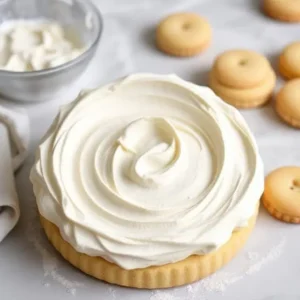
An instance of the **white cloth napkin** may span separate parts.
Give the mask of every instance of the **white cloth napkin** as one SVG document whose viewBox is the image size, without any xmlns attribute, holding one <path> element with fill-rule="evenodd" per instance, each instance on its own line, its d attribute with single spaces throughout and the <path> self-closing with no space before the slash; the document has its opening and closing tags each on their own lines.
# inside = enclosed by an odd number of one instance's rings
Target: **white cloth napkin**
<svg viewBox="0 0 300 300">
<path fill-rule="evenodd" d="M 14 180 L 14 172 L 18 169 L 25 159 L 27 153 L 29 137 L 29 125 L 28 116 L 22 111 L 5 107 L 0 105 L 0 243 L 5 237 L 11 231 L 19 220 L 20 214 L 19 203 Z"/>
</svg>

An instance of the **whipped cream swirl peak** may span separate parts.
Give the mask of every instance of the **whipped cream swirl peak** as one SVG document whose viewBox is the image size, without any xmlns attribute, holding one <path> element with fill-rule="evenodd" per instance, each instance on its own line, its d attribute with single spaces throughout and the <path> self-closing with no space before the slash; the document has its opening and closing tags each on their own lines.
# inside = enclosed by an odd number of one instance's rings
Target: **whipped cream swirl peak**
<svg viewBox="0 0 300 300">
<path fill-rule="evenodd" d="M 170 183 L 171 178 L 181 166 L 183 159 L 181 155 L 181 144 L 175 128 L 168 121 L 161 118 L 141 118 L 130 123 L 126 128 L 123 134 L 118 140 L 123 149 L 123 151 L 130 152 L 134 155 L 128 174 L 133 181 L 146 187 L 158 187 L 164 184 Z"/>
<path fill-rule="evenodd" d="M 31 177 L 40 214 L 59 227 L 62 237 L 78 251 L 93 256 L 100 256 L 126 269 L 133 269 L 175 262 L 194 254 L 204 254 L 216 249 L 228 241 L 236 228 L 247 225 L 247 220 L 253 215 L 262 192 L 264 183 L 262 163 L 253 136 L 239 112 L 219 99 L 209 88 L 197 86 L 172 75 L 134 74 L 98 89 L 81 93 L 75 101 L 63 107 L 39 146 Z"/>
</svg>

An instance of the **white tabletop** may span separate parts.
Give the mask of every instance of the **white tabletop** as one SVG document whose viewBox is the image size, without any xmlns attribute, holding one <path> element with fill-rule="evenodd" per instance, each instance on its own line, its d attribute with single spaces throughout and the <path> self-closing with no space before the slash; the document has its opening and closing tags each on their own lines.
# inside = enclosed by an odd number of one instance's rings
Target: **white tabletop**
<svg viewBox="0 0 300 300">
<path fill-rule="evenodd" d="M 25 164 L 17 174 L 17 186 L 21 204 L 21 220 L 15 229 L 0 246 L 0 299 L 6 300 L 23 299 L 57 299 L 88 299 L 92 300 L 123 299 L 156 300 L 201 299 L 211 300 L 222 299 L 267 300 L 265 299 L 300 299 L 299 277 L 300 273 L 300 244 L 299 240 L 300 226 L 284 224 L 271 218 L 262 207 L 256 228 L 244 249 L 234 260 L 214 275 L 198 283 L 184 287 L 160 291 L 141 291 L 113 286 L 88 277 L 72 267 L 57 254 L 46 240 L 38 222 L 32 188 L 28 178 L 33 159 L 34 150 L 57 112 L 58 106 L 71 100 L 82 87 L 90 87 L 107 82 L 118 77 L 135 72 L 176 73 L 183 78 L 202 85 L 206 85 L 206 76 L 215 56 L 226 49 L 235 48 L 253 49 L 267 55 L 275 65 L 278 54 L 284 45 L 299 38 L 300 25 L 280 23 L 265 17 L 259 9 L 259 0 L 130 0 L 122 1 L 94 0 L 104 15 L 104 31 L 97 54 L 82 79 L 72 87 L 72 94 L 43 104 L 25 106 L 31 118 L 31 134 L 30 155 Z M 207 17 L 213 28 L 213 43 L 207 52 L 196 57 L 183 59 L 166 56 L 154 48 L 154 27 L 161 18 L 175 11 L 193 11 Z M 265 165 L 266 173 L 279 166 L 300 164 L 300 132 L 285 125 L 277 118 L 271 103 L 262 108 L 242 112 L 256 136 Z M 278 87 L 282 84 L 282 80 L 278 79 Z M 296 297 L 288 298 L 288 294 Z"/>
</svg>

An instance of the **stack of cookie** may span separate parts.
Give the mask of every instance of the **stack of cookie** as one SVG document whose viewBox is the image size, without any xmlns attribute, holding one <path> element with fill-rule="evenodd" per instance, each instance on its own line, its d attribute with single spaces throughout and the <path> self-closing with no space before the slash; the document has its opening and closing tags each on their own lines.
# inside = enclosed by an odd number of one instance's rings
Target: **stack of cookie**
<svg viewBox="0 0 300 300">
<path fill-rule="evenodd" d="M 264 0 L 263 3 L 263 9 L 265 13 L 265 14 L 274 19 L 279 20 L 285 22 L 300 22 L 300 6 L 299 1 L 291 0 Z"/>
<path fill-rule="evenodd" d="M 283 86 L 279 92 L 276 97 L 276 111 L 283 121 L 296 128 L 300 128 L 300 78 L 294 79 L 290 81 Z"/>
<path fill-rule="evenodd" d="M 300 42 L 298 41 L 292 43 L 285 47 L 281 54 L 279 58 L 279 70 L 281 74 L 284 78 L 289 79 L 299 78 L 300 76 L 300 55 L 299 57 L 300 49 Z"/>
<path fill-rule="evenodd" d="M 210 72 L 209 85 L 222 99 L 230 104 L 240 108 L 251 108 L 260 106 L 270 99 L 274 89 L 276 80 L 276 76 L 267 59 L 263 56 L 253 51 L 243 50 L 230 50 L 232 51 L 227 51 L 217 57 Z"/>
<path fill-rule="evenodd" d="M 276 82 L 276 76 L 268 60 L 262 55 L 253 51 L 247 50 L 231 50 L 225 52 L 217 57 L 214 62 L 209 78 L 209 85 L 214 91 L 218 95 L 226 102 L 238 108 L 253 108 L 261 106 L 267 102 L 272 96 Z M 212 35 L 212 30 L 210 25 L 205 18 L 193 13 L 175 13 L 162 20 L 159 24 L 156 31 L 156 45 L 162 51 L 170 55 L 184 57 L 197 55 L 208 47 L 211 41 Z M 300 80 L 297 80 L 283 87 L 283 88 L 276 97 L 276 110 L 279 116 L 286 122 L 295 127 L 300 128 L 300 103 L 297 99 L 300 94 Z M 300 21 L 300 4 L 292 0 L 263 0 L 263 6 L 264 12 L 271 17 L 283 21 L 292 22 L 296 22 Z M 300 42 L 294 42 L 285 48 L 279 58 L 279 70 L 283 77 L 290 80 L 291 79 L 300 78 Z"/>
<path fill-rule="evenodd" d="M 275 105 L 276 111 L 281 119 L 288 124 L 296 128 L 300 128 L 300 60 L 299 56 L 300 50 L 300 42 L 293 42 L 284 48 L 279 58 L 279 70 L 281 74 L 285 79 L 290 80 L 283 86 L 279 92 L 276 97 L 276 103 Z"/>
</svg>

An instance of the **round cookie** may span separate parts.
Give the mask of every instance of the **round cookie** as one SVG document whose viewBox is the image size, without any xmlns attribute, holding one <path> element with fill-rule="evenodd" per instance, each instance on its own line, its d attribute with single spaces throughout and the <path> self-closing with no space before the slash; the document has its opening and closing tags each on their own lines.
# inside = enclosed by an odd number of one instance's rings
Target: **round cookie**
<svg viewBox="0 0 300 300">
<path fill-rule="evenodd" d="M 265 13 L 265 14 L 274 19 L 287 22 L 300 22 L 300 1 L 296 0 L 264 0 L 263 3 L 263 9 Z"/>
<path fill-rule="evenodd" d="M 270 214 L 274 217 L 285 222 L 292 223 L 300 223 L 300 167 L 282 167 L 272 172 L 266 177 L 265 184 L 265 190 L 262 199 L 264 205 Z"/>
<path fill-rule="evenodd" d="M 272 95 L 276 80 L 276 76 L 269 63 L 265 57 L 253 51 L 243 50 L 233 50 L 225 52 L 219 56 L 216 59 L 209 77 L 209 85 L 214 91 L 218 95 L 225 101 L 234 106 L 241 108 L 251 108 L 260 106 L 269 100 Z"/>
<path fill-rule="evenodd" d="M 298 79 L 294 79 L 288 82 L 283 86 L 279 92 L 276 97 L 276 110 L 278 114 L 285 122 L 294 127 L 300 128 L 300 78 Z"/>
<path fill-rule="evenodd" d="M 270 71 L 268 75 L 266 80 L 261 84 L 253 88 L 245 89 L 236 89 L 224 86 L 219 83 L 214 74 L 214 72 L 211 72 L 209 78 L 209 85 L 214 91 L 218 96 L 228 103 L 238 108 L 253 108 L 261 106 L 267 102 L 271 98 L 275 84 L 276 80 L 276 76 L 274 72 Z"/>
<path fill-rule="evenodd" d="M 300 77 L 300 55 L 299 57 L 300 49 L 300 42 L 298 41 L 292 43 L 285 47 L 281 54 L 279 58 L 279 70 L 282 76 L 288 79 L 291 79 Z"/>
<path fill-rule="evenodd" d="M 212 31 L 209 23 L 205 19 L 194 13 L 178 13 L 171 15 L 161 21 L 158 26 L 156 32 L 156 46 L 162 51 L 168 54 L 176 56 L 194 56 L 208 47 L 211 41 Z"/>
<path fill-rule="evenodd" d="M 250 88 L 258 85 L 267 78 L 269 70 L 269 63 L 267 59 L 263 56 L 253 51 L 243 50 L 229 50 L 231 51 L 226 51 L 217 57 L 214 63 L 214 71 L 217 76 L 219 82 L 224 85 L 229 87 L 240 88 Z"/>
</svg>

